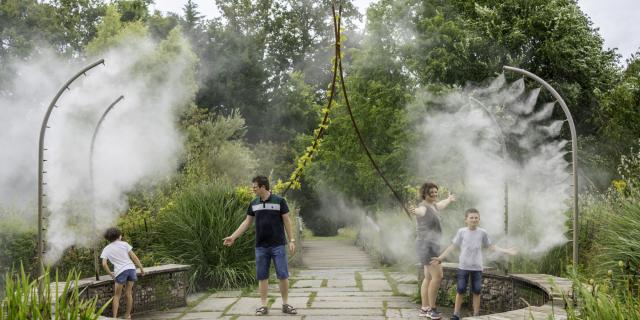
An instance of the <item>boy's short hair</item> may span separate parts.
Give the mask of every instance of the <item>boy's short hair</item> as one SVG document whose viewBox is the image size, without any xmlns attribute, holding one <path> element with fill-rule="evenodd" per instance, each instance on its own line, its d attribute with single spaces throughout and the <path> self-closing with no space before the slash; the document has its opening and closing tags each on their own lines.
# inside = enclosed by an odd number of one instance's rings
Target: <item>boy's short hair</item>
<svg viewBox="0 0 640 320">
<path fill-rule="evenodd" d="M 266 190 L 270 190 L 269 181 L 267 177 L 266 176 L 258 175 L 252 179 L 252 182 L 257 184 L 258 188 L 264 186 Z"/>
<path fill-rule="evenodd" d="M 122 233 L 119 229 L 115 227 L 110 227 L 112 228 L 107 229 L 104 234 L 104 238 L 110 242 L 113 242 L 119 239 L 119 238 L 122 234 Z"/>
<path fill-rule="evenodd" d="M 429 191 L 429 190 L 433 188 L 438 189 L 438 187 L 435 183 L 431 182 L 426 182 L 420 187 L 420 191 L 419 189 L 421 199 L 426 200 L 426 196 Z"/>
<path fill-rule="evenodd" d="M 467 215 L 474 213 L 480 215 L 479 211 L 475 208 L 470 208 L 465 211 L 465 219 L 469 216 Z"/>
</svg>

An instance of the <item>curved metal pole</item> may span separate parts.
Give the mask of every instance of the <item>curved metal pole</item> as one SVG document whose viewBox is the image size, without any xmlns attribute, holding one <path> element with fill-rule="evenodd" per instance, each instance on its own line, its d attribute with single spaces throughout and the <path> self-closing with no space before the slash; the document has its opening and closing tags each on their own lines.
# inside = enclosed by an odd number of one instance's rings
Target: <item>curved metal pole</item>
<svg viewBox="0 0 640 320">
<path fill-rule="evenodd" d="M 104 59 L 100 59 L 100 60 L 86 67 L 79 72 L 67 81 L 58 92 L 50 104 L 47 109 L 41 126 L 39 138 L 39 145 L 38 156 L 39 154 L 38 165 L 38 235 L 37 256 L 39 267 L 39 276 L 44 275 L 44 264 L 43 257 L 45 248 L 43 234 L 44 229 L 43 214 L 44 205 L 43 202 L 44 192 L 43 188 L 44 162 L 44 140 L 48 122 L 52 111 L 61 95 L 63 94 L 65 90 L 69 90 L 69 85 L 82 75 L 86 75 L 86 72 L 100 64 L 104 64 Z"/>
<path fill-rule="evenodd" d="M 573 250 L 572 254 L 574 271 L 577 269 L 578 259 L 578 220 L 579 216 L 578 201 L 578 187 L 577 164 L 578 155 L 577 154 L 577 136 L 574 121 L 570 112 L 565 102 L 556 90 L 544 80 L 532 73 L 521 69 L 508 66 L 503 66 L 504 70 L 515 72 L 529 77 L 539 83 L 548 90 L 559 103 L 568 121 L 571 135 L 572 155 L 573 192 L 573 240 Z"/>
<path fill-rule="evenodd" d="M 469 95 L 470 100 L 474 102 L 478 105 L 487 113 L 494 124 L 498 129 L 500 136 L 502 151 L 502 157 L 506 165 L 507 158 L 507 154 L 506 141 L 504 133 L 502 128 L 493 114 L 482 102 L 475 98 Z M 508 183 L 505 174 L 504 185 L 504 230 L 506 236 L 508 233 L 509 209 L 508 204 Z"/>
<path fill-rule="evenodd" d="M 92 211 L 94 207 L 94 191 L 95 189 L 93 175 L 93 162 L 94 148 L 97 135 L 106 116 L 113 108 L 119 102 L 125 98 L 121 95 L 105 110 L 98 122 L 94 131 L 91 142 L 90 148 L 89 171 L 90 180 Z M 95 279 L 99 281 L 99 266 L 98 255 L 97 251 L 98 249 L 94 247 L 94 259 Z M 95 214 L 96 213 L 92 212 L 92 222 L 94 234 L 97 228 L 95 221 Z"/>
</svg>

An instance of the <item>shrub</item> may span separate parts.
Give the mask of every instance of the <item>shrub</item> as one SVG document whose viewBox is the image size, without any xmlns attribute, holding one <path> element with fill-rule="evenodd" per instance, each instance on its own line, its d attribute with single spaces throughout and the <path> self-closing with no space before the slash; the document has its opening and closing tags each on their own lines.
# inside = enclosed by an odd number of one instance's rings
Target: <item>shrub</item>
<svg viewBox="0 0 640 320">
<path fill-rule="evenodd" d="M 110 303 L 108 302 L 96 311 L 97 297 L 90 300 L 81 300 L 78 285 L 79 274 L 72 272 L 68 275 L 62 291 L 58 291 L 60 286 L 54 286 L 56 291 L 52 291 L 49 270 L 41 277 L 41 284 L 36 280 L 31 280 L 21 265 L 20 274 L 14 275 L 7 273 L 4 278 L 6 284 L 4 297 L 0 306 L 0 320 L 29 319 L 39 320 L 43 319 L 98 319 L 100 315 Z M 58 273 L 54 283 L 58 283 Z M 42 289 L 39 295 L 39 285 Z"/>
<path fill-rule="evenodd" d="M 226 182 L 217 182 L 190 186 L 179 193 L 173 203 L 159 214 L 156 229 L 159 241 L 154 251 L 167 262 L 185 263 L 191 265 L 190 285 L 192 289 L 200 289 L 208 287 L 229 288 L 243 286 L 254 282 L 254 245 L 253 228 L 249 229 L 245 235 L 237 239 L 233 247 L 223 247 L 223 238 L 231 234 L 245 218 L 246 209 L 251 198 L 251 194 L 245 190 L 233 190 Z"/>
<path fill-rule="evenodd" d="M 37 266 L 36 256 L 37 236 L 35 227 L 28 227 L 24 221 L 20 218 L 9 216 L 4 216 L 0 221 L 0 275 L 12 270 L 16 270 L 22 263 L 27 274 L 30 274 Z M 0 289 L 2 286 L 2 281 L 0 281 Z"/>
<path fill-rule="evenodd" d="M 629 200 L 624 200 L 615 209 L 610 212 L 606 212 L 601 218 L 603 225 L 600 238 L 598 242 L 601 254 L 598 263 L 600 274 L 604 274 L 603 270 L 611 269 L 620 261 L 624 261 L 625 265 L 632 267 L 636 270 L 640 264 L 640 232 L 640 202 Z"/>
<path fill-rule="evenodd" d="M 585 283 L 584 279 L 579 279 L 575 274 L 571 274 L 574 283 L 573 287 L 574 297 L 570 301 L 569 297 L 565 297 L 567 315 L 569 320 L 588 319 L 605 319 L 636 320 L 640 320 L 640 303 L 637 298 L 639 282 L 637 277 L 624 273 L 624 264 L 620 261 L 620 265 L 615 272 L 613 270 L 609 270 L 606 276 L 599 280 L 590 279 Z"/>
</svg>

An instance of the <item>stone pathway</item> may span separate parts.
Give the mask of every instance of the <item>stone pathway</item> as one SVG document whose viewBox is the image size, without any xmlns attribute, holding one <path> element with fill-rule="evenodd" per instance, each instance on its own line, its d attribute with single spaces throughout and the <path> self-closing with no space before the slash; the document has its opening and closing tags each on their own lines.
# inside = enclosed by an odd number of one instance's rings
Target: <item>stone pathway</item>
<svg viewBox="0 0 640 320">
<path fill-rule="evenodd" d="M 413 274 L 405 274 L 376 269 L 373 261 L 360 249 L 345 241 L 321 240 L 317 241 L 305 241 L 303 260 L 304 267 L 292 272 L 288 302 L 298 309 L 298 315 L 287 315 L 282 313 L 280 309 L 282 303 L 277 284 L 270 284 L 269 295 L 270 308 L 268 317 L 254 317 L 255 309 L 261 305 L 256 291 L 244 296 L 240 291 L 224 291 L 211 294 L 201 293 L 189 296 L 189 307 L 139 315 L 134 319 L 230 319 L 235 320 L 267 318 L 272 320 L 281 319 L 293 320 L 298 319 L 310 320 L 331 318 L 348 320 L 353 319 L 390 319 L 417 318 L 418 305 L 412 302 L 410 296 L 417 291 L 417 276 Z"/>
<path fill-rule="evenodd" d="M 280 308 L 282 303 L 277 283 L 269 284 L 269 315 L 260 317 L 254 315 L 255 310 L 261 304 L 256 290 L 246 295 L 239 291 L 224 291 L 213 293 L 199 293 L 188 296 L 188 307 L 138 315 L 133 318 L 148 320 L 174 319 L 189 320 L 220 319 L 237 320 L 266 318 L 267 319 L 305 320 L 326 319 L 344 320 L 403 319 L 409 318 L 418 319 L 418 305 L 412 302 L 413 296 L 417 291 L 417 275 L 404 273 L 393 272 L 377 268 L 368 255 L 348 241 L 326 240 L 306 241 L 304 244 L 303 267 L 292 271 L 289 295 L 289 303 L 298 308 L 298 315 L 287 315 L 282 313 Z M 551 302 L 543 306 L 510 311 L 504 313 L 468 318 L 473 320 L 566 319 L 561 293 L 570 290 L 571 283 L 564 279 L 541 275 L 517 275 L 526 281 L 542 284 L 552 296 Z M 451 309 L 439 308 L 443 313 L 443 319 L 449 319 Z"/>
</svg>

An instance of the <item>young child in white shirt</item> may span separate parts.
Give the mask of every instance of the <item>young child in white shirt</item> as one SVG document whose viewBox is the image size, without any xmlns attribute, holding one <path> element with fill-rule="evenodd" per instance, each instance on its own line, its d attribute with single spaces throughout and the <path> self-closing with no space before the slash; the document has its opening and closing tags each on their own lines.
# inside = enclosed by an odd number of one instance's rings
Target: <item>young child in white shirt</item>
<svg viewBox="0 0 640 320">
<path fill-rule="evenodd" d="M 491 243 L 486 230 L 478 227 L 480 220 L 480 214 L 478 210 L 474 208 L 470 208 L 465 213 L 465 222 L 467 227 L 459 229 L 452 241 L 452 244 L 438 257 L 432 258 L 432 261 L 440 263 L 448 254 L 452 250 L 456 247 L 460 248 L 460 252 L 457 279 L 457 292 L 455 301 L 454 314 L 451 320 L 459 320 L 460 316 L 461 306 L 468 282 L 470 282 L 471 290 L 473 296 L 472 303 L 474 316 L 479 315 L 480 307 L 480 295 L 482 287 L 483 258 L 482 249 L 487 247 L 491 250 L 511 255 L 517 254 L 517 251 L 513 249 L 503 249 Z"/>
<path fill-rule="evenodd" d="M 105 232 L 104 236 L 110 243 L 103 250 L 100 256 L 102 259 L 102 265 L 104 269 L 115 281 L 114 295 L 112 302 L 113 317 L 116 318 L 118 313 L 120 299 L 123 287 L 125 288 L 126 306 L 125 319 L 131 319 L 131 314 L 133 303 L 133 299 L 132 292 L 134 283 L 137 279 L 135 264 L 140 268 L 141 274 L 143 277 L 145 273 L 142 265 L 132 249 L 131 245 L 122 240 L 122 232 L 117 228 L 110 228 Z M 114 268 L 113 273 L 110 269 L 107 261 L 111 262 Z"/>
</svg>

